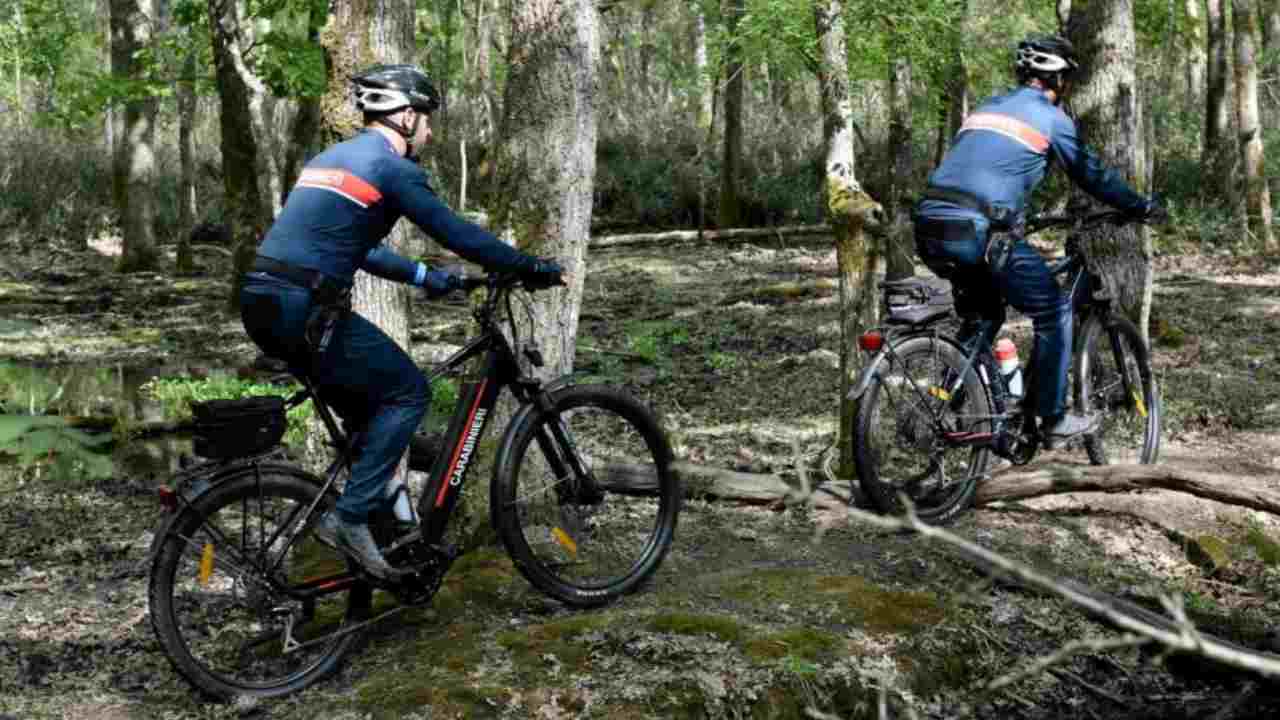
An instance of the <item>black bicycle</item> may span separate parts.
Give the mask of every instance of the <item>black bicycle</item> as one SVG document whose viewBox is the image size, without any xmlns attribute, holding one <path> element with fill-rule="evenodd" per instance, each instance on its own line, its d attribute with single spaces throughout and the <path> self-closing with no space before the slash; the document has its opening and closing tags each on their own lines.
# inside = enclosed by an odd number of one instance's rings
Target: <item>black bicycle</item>
<svg viewBox="0 0 1280 720">
<path fill-rule="evenodd" d="M 1019 398 L 1012 397 L 990 349 L 979 340 L 991 326 L 976 316 L 958 319 L 978 331 L 960 341 L 949 291 L 922 279 L 914 278 L 883 285 L 886 324 L 859 337 L 861 349 L 875 353 L 849 396 L 860 401 L 852 434 L 859 485 L 872 504 L 883 513 L 902 513 L 906 497 L 921 520 L 941 524 L 955 519 L 972 504 L 979 480 L 989 476 L 993 454 L 1020 466 L 1031 461 L 1048 440 L 1034 412 L 1025 411 Z M 1026 235 L 1054 226 L 1071 226 L 1064 257 L 1049 266 L 1054 275 L 1065 276 L 1075 315 L 1069 401 L 1076 411 L 1099 416 L 1098 430 L 1081 438 L 1091 463 L 1154 463 L 1158 456 L 1161 404 L 1146 345 L 1133 323 L 1113 310 L 1102 278 L 1091 270 L 1078 232 L 1101 223 L 1124 224 L 1133 218 L 1115 210 L 1086 215 L 1040 215 L 1028 220 Z M 1025 398 L 1035 398 L 1036 373 L 1033 362 L 1027 369 Z"/>
<path fill-rule="evenodd" d="M 167 513 L 154 539 L 149 591 L 151 621 L 163 650 L 181 675 L 202 691 L 219 698 L 279 696 L 306 687 L 333 671 L 371 624 L 430 601 L 459 550 L 445 541 L 445 531 L 502 388 L 510 388 L 519 405 L 495 449 L 489 518 L 521 573 L 538 589 L 574 607 L 598 606 L 636 589 L 655 572 L 672 543 L 682 496 L 668 440 L 655 417 L 642 403 L 620 389 L 561 378 L 545 384 L 522 371 L 514 347 L 519 347 L 512 311 L 512 290 L 522 286 L 517 277 L 495 275 L 464 281 L 466 289 L 488 289 L 475 314 L 482 332 L 429 375 L 432 379 L 478 357 L 481 361 L 479 376 L 462 382 L 456 409 L 418 505 L 419 524 L 404 526 L 389 509 L 375 514 L 369 523 L 389 562 L 412 573 L 396 585 L 382 584 L 315 538 L 311 529 L 338 498 L 337 479 L 348 469 L 360 435 L 345 436 L 307 378 L 299 377 L 304 389 L 291 396 L 207 403 L 196 412 L 196 453 L 215 459 L 185 471 L 160 493 Z M 339 451 L 322 479 L 280 457 L 286 410 L 310 399 Z M 399 605 L 373 604 L 375 587 L 394 593 Z M 538 352 L 527 345 L 522 354 L 534 367 L 542 364 Z M 499 309 L 504 308 L 512 341 L 502 334 Z M 411 468 L 425 469 L 420 453 L 411 453 Z"/>
</svg>

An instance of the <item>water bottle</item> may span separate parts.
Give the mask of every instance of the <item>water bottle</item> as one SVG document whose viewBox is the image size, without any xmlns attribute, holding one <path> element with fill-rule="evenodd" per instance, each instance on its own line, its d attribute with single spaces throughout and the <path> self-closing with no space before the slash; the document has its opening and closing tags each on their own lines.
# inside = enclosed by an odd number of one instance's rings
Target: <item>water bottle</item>
<svg viewBox="0 0 1280 720">
<path fill-rule="evenodd" d="M 388 500 L 394 497 L 393 513 L 398 521 L 406 523 L 416 523 L 417 519 L 410 502 L 408 490 L 402 478 L 397 474 L 386 486 L 385 496 Z"/>
<path fill-rule="evenodd" d="M 994 350 L 994 356 L 999 366 L 1000 371 L 1004 378 L 1013 403 L 1019 402 L 1023 394 L 1023 379 L 1016 345 L 1008 338 L 1001 338 L 996 344 Z"/>
</svg>

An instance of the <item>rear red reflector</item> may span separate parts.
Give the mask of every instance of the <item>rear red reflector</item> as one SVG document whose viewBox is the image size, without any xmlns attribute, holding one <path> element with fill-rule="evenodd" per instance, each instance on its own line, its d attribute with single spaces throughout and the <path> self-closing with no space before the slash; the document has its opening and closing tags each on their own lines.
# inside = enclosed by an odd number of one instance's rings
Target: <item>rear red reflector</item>
<svg viewBox="0 0 1280 720">
<path fill-rule="evenodd" d="M 883 337 L 880 332 L 871 331 L 860 335 L 858 341 L 861 349 L 868 352 L 877 352 L 883 345 Z"/>
<path fill-rule="evenodd" d="M 178 501 L 177 496 L 173 489 L 166 485 L 161 485 L 158 490 L 160 503 L 163 509 L 168 512 L 176 511 L 178 505 Z"/>
</svg>

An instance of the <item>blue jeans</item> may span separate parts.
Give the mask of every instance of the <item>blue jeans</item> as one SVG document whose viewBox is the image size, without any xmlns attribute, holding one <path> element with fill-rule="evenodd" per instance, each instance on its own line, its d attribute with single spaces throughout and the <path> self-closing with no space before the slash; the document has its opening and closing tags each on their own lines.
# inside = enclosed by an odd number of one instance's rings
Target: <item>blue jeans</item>
<svg viewBox="0 0 1280 720">
<path fill-rule="evenodd" d="M 322 399 L 340 416 L 348 433 L 363 432 L 362 441 L 336 509 L 346 522 L 366 523 L 369 514 L 383 504 L 385 488 L 429 407 L 432 392 L 424 375 L 404 350 L 370 321 L 352 311 L 340 320 L 325 354 L 316 358 L 305 338 L 306 324 L 311 308 L 311 293 L 307 289 L 259 272 L 247 275 L 240 294 L 242 319 L 249 336 L 266 354 L 286 360 L 292 373 L 312 378 Z"/>
<path fill-rule="evenodd" d="M 917 250 L 925 264 L 938 275 L 951 280 L 957 311 L 963 317 L 978 316 L 991 323 L 984 341 L 990 347 L 1006 319 L 1005 302 L 1032 318 L 1034 332 L 1033 363 L 1036 383 L 1035 411 L 1041 418 L 1056 418 L 1065 412 L 1072 332 L 1071 299 L 1059 287 L 1042 256 L 1026 242 L 1017 241 L 1008 260 L 999 273 L 992 273 L 985 258 L 990 232 L 986 220 L 981 218 L 937 218 L 919 217 L 915 229 Z M 961 339 L 968 339 L 976 329 L 966 323 Z"/>
</svg>

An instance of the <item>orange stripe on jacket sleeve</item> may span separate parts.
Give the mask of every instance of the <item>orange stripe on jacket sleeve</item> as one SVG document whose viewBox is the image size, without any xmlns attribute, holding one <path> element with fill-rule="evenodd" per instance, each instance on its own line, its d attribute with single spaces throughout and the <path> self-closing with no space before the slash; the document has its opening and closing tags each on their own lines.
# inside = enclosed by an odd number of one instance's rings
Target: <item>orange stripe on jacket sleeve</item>
<svg viewBox="0 0 1280 720">
<path fill-rule="evenodd" d="M 297 184 L 301 186 L 329 190 L 347 197 L 364 207 L 378 202 L 383 196 L 376 187 L 355 175 L 340 169 L 309 168 L 302 171 Z"/>
<path fill-rule="evenodd" d="M 1045 153 L 1049 146 L 1049 139 L 1033 126 L 1014 117 L 995 113 L 974 113 L 967 118 L 960 132 L 971 130 L 986 130 L 996 132 L 1011 138 L 1021 143 L 1037 153 Z"/>
</svg>

